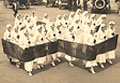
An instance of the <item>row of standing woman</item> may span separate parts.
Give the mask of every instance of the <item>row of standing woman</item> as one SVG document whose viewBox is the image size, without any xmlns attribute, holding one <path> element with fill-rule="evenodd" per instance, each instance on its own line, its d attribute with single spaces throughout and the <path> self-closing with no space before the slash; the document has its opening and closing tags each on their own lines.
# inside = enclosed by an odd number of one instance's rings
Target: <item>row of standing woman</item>
<svg viewBox="0 0 120 83">
<path fill-rule="evenodd" d="M 31 46 L 42 44 L 49 42 L 53 42 L 59 39 L 67 41 L 69 41 L 84 44 L 91 45 L 91 46 L 102 42 L 114 36 L 115 34 L 115 22 L 113 21 L 108 22 L 110 23 L 106 23 L 106 18 L 108 17 L 104 14 L 98 17 L 96 17 L 96 14 L 89 14 L 87 11 L 83 12 L 79 9 L 75 12 L 71 12 L 69 15 L 63 14 L 65 15 L 59 15 L 57 16 L 55 21 L 53 22 L 50 21 L 48 13 L 45 13 L 42 20 L 39 20 L 35 13 L 35 11 L 32 12 L 32 15 L 27 14 L 26 13 L 22 19 L 21 15 L 17 14 L 14 25 L 8 24 L 6 30 L 4 34 L 4 39 L 18 45 L 23 49 L 28 48 Z M 76 60 L 76 57 L 72 57 L 70 56 L 59 52 L 54 54 L 48 55 L 44 57 L 37 58 L 34 60 L 27 62 L 24 63 L 24 67 L 27 72 L 28 72 L 31 77 L 32 75 L 32 73 L 34 62 L 36 62 L 38 66 L 38 68 L 43 68 L 45 64 L 49 59 L 50 61 L 50 63 L 54 66 L 56 65 L 54 61 L 56 61 L 61 62 L 60 57 L 64 57 L 68 62 L 69 65 L 73 67 L 72 61 Z M 95 74 L 94 66 L 98 66 L 99 63 L 101 68 L 104 68 L 104 63 L 109 62 L 111 65 L 112 63 L 112 59 L 115 59 L 115 50 L 102 54 L 97 55 L 96 60 L 91 61 L 83 60 L 83 65 L 88 68 L 90 69 L 91 73 Z M 19 68 L 20 62 L 20 61 L 11 57 L 12 59 L 12 61 L 16 62 L 16 66 L 18 66 Z"/>
</svg>

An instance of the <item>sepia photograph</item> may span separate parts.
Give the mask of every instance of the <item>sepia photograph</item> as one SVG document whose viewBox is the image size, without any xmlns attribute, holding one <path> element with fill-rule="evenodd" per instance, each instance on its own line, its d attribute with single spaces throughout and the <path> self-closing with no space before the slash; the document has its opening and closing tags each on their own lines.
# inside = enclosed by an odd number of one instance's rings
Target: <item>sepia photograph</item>
<svg viewBox="0 0 120 83">
<path fill-rule="evenodd" d="M 0 40 L 1 38 L 0 45 L 0 83 L 120 83 L 120 36 L 119 38 L 120 30 L 120 0 L 0 0 Z"/>
</svg>

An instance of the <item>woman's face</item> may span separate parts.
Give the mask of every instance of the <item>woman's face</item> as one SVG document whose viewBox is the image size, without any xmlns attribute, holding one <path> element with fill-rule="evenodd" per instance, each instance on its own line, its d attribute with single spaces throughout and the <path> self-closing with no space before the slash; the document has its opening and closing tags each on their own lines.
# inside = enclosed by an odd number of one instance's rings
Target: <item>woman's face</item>
<svg viewBox="0 0 120 83">
<path fill-rule="evenodd" d="M 106 29 L 106 26 L 105 26 L 103 27 L 102 28 L 103 33 Z"/>
<path fill-rule="evenodd" d="M 26 21 L 28 17 L 28 16 L 26 14 L 25 19 Z"/>
<path fill-rule="evenodd" d="M 59 16 L 58 19 L 61 20 L 61 16 Z"/>
<path fill-rule="evenodd" d="M 93 30 L 91 30 L 90 33 L 92 35 L 94 35 L 96 31 L 95 29 Z"/>
<path fill-rule="evenodd" d="M 31 20 L 29 17 L 27 21 L 29 24 Z"/>
<path fill-rule="evenodd" d="M 11 27 L 10 28 L 9 26 L 8 31 L 11 32 Z"/>
<path fill-rule="evenodd" d="M 46 15 L 43 17 L 47 19 L 48 17 L 48 15 Z"/>
<path fill-rule="evenodd" d="M 51 29 L 54 31 L 55 30 L 55 26 L 51 26 Z"/>
<path fill-rule="evenodd" d="M 39 33 L 42 33 L 42 29 L 38 29 Z"/>
<path fill-rule="evenodd" d="M 19 21 L 21 18 L 20 14 L 17 18 Z"/>
<path fill-rule="evenodd" d="M 110 25 L 110 27 L 113 31 L 114 26 L 115 25 Z"/>
<path fill-rule="evenodd" d="M 78 16 L 80 13 L 80 11 L 77 11 Z"/>
<path fill-rule="evenodd" d="M 35 14 L 33 11 L 33 16 L 34 18 Z"/>
<path fill-rule="evenodd" d="M 18 33 L 18 28 L 15 28 L 15 32 Z"/>
<path fill-rule="evenodd" d="M 66 20 L 69 18 L 65 15 L 63 18 Z"/>
</svg>

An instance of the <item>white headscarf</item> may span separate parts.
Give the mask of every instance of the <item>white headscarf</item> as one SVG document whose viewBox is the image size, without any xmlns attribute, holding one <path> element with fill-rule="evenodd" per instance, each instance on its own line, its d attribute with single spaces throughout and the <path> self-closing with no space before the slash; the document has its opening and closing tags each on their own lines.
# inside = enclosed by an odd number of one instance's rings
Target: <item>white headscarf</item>
<svg viewBox="0 0 120 83">
<path fill-rule="evenodd" d="M 22 15 L 17 14 L 16 16 L 14 25 L 15 27 L 19 25 L 20 22 L 22 22 L 22 19 L 19 17 Z"/>
<path fill-rule="evenodd" d="M 47 24 L 50 24 L 50 20 L 48 16 L 48 13 L 45 13 L 43 17 L 42 23 L 43 22 Z"/>
<path fill-rule="evenodd" d="M 82 15 L 81 14 L 81 19 L 83 26 L 86 22 L 87 20 L 88 22 L 88 11 L 84 11 Z"/>
<path fill-rule="evenodd" d="M 35 11 L 32 12 L 31 20 L 34 26 L 34 23 L 35 25 L 38 20 L 37 16 L 36 15 Z"/>
<path fill-rule="evenodd" d="M 102 25 L 100 24 L 104 23 L 105 19 L 107 18 L 106 14 L 101 15 L 97 20 L 96 23 L 98 25 Z"/>
<path fill-rule="evenodd" d="M 75 12 L 71 12 L 68 19 L 69 19 L 69 23 L 71 24 L 75 23 Z"/>
<path fill-rule="evenodd" d="M 62 16 L 60 15 L 58 15 L 56 19 L 55 26 L 56 24 L 56 27 L 61 25 L 62 23 Z"/>
</svg>

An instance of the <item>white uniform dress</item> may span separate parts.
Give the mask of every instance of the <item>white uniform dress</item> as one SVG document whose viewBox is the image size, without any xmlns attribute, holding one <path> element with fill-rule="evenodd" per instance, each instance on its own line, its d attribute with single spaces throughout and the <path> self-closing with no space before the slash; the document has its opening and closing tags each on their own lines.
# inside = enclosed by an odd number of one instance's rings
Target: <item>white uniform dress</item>
<svg viewBox="0 0 120 83">
<path fill-rule="evenodd" d="M 29 42 L 28 44 L 29 41 L 27 37 L 26 38 L 25 33 L 22 33 L 25 31 L 20 31 L 19 34 L 20 35 L 19 42 L 18 43 L 20 47 L 24 49 L 28 47 L 29 47 Z M 33 66 L 33 60 L 31 61 L 25 62 L 24 65 L 24 69 L 28 72 L 32 72 Z M 28 56 L 29 56 L 29 55 L 28 54 Z"/>
<path fill-rule="evenodd" d="M 71 29 L 71 33 L 67 28 L 65 32 L 66 33 L 64 33 L 66 41 L 75 42 L 75 39 L 74 40 L 73 35 L 75 37 L 74 32 L 73 34 Z M 65 59 L 69 62 L 76 60 L 76 58 L 74 57 L 69 56 L 71 55 L 65 55 Z M 73 65 L 73 64 L 72 63 L 72 65 Z"/>
<path fill-rule="evenodd" d="M 106 38 L 106 33 L 104 32 L 100 29 L 99 30 L 97 33 L 97 37 L 96 42 L 97 44 L 102 42 L 106 40 L 105 36 Z M 105 54 L 99 54 L 98 56 L 97 54 L 96 61 L 99 63 L 106 63 L 106 59 Z"/>
<path fill-rule="evenodd" d="M 93 46 L 91 45 L 94 45 L 94 38 L 92 34 L 88 33 L 87 36 L 87 42 L 88 40 L 87 45 Z M 94 67 L 98 65 L 96 61 L 97 60 L 93 60 L 91 61 L 86 61 L 85 67 Z"/>
<path fill-rule="evenodd" d="M 83 33 L 82 31 L 83 35 L 82 34 L 83 38 L 82 36 L 83 40 L 83 44 L 87 44 L 88 40 L 87 42 L 88 37 L 86 37 L 86 34 L 90 33 L 90 29 L 91 31 L 89 24 L 86 24 L 84 28 L 82 29 Z"/>
<path fill-rule="evenodd" d="M 48 42 L 45 38 L 45 36 L 44 38 L 42 34 L 39 34 L 37 37 L 36 43 L 41 44 L 47 43 Z M 36 58 L 38 66 L 39 65 L 44 65 L 47 60 L 47 57 L 45 56 L 43 57 Z"/>
<path fill-rule="evenodd" d="M 52 27 L 48 27 L 50 28 L 47 34 L 47 37 L 50 41 L 55 42 L 58 38 L 58 32 L 57 34 L 58 31 L 56 27 L 54 26 L 50 26 Z M 52 60 L 52 64 L 54 66 L 56 65 L 54 64 L 53 63 L 56 59 L 57 60 L 58 60 L 58 56 L 57 55 L 59 54 L 56 53 L 54 54 L 49 55 L 47 56 L 51 56 Z"/>
<path fill-rule="evenodd" d="M 7 28 L 6 32 L 4 34 L 4 39 L 13 43 L 17 44 L 16 41 L 17 43 L 16 36 L 17 38 L 17 33 L 12 30 L 11 27 L 12 29 L 12 26 L 10 26 L 11 28 L 10 27 L 11 30 L 9 31 L 7 26 Z M 9 56 L 12 60 L 12 62 L 14 62 L 18 63 L 19 61 L 19 60 L 10 56 Z"/>
<path fill-rule="evenodd" d="M 111 38 L 115 36 L 115 31 L 114 26 L 112 30 L 110 27 L 106 30 L 107 36 L 107 38 Z M 107 56 L 106 54 L 106 59 L 115 59 L 115 50 L 111 50 L 113 51 L 108 52 Z"/>
</svg>

